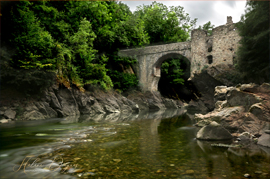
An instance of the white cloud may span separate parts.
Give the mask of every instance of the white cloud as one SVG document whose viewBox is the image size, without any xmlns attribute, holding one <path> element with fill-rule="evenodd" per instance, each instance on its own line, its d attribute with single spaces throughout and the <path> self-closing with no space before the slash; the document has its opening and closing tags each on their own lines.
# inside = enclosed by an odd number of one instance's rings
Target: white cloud
<svg viewBox="0 0 270 179">
<path fill-rule="evenodd" d="M 222 18 L 220 17 L 232 16 L 233 22 L 237 22 L 240 21 L 241 16 L 244 12 L 245 6 L 245 1 L 242 1 L 236 2 L 234 6 L 232 6 L 226 3 L 226 1 L 219 1 L 214 4 L 214 9 L 216 16 L 217 17 L 213 18 L 213 23 L 218 25 L 222 25 L 226 23 L 226 18 Z"/>
<path fill-rule="evenodd" d="M 180 6 L 184 7 L 185 12 L 189 14 L 191 18 L 191 19 L 198 18 L 197 25 L 197 27 L 204 24 L 209 21 L 211 21 L 211 23 L 215 25 L 215 27 L 226 24 L 227 16 L 232 16 L 233 22 L 237 22 L 240 21 L 241 15 L 245 13 L 244 12 L 246 1 L 242 0 L 244 1 L 156 1 L 162 3 L 168 6 Z M 121 1 L 126 4 L 130 7 L 130 11 L 135 11 L 137 6 L 144 4 L 147 5 L 151 4 L 154 1 Z"/>
</svg>

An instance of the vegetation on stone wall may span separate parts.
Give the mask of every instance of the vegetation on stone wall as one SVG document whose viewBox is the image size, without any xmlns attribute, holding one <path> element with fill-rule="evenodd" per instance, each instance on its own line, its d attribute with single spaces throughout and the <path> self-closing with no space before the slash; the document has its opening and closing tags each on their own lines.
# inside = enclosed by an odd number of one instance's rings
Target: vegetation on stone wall
<svg viewBox="0 0 270 179">
<path fill-rule="evenodd" d="M 212 25 L 210 21 L 204 24 L 203 25 L 202 27 L 201 25 L 197 28 L 199 29 L 207 31 L 207 35 L 209 36 L 212 35 L 212 31 L 214 27 L 214 25 Z"/>
<path fill-rule="evenodd" d="M 82 90 L 85 84 L 101 85 L 105 89 L 109 89 L 114 86 L 122 90 L 126 90 L 137 85 L 137 81 L 134 74 L 125 74 L 119 67 L 119 65 L 130 65 L 135 62 L 134 59 L 115 58 L 118 49 L 131 46 L 141 46 L 149 43 L 160 41 L 166 42 L 171 41 L 185 41 L 189 36 L 189 32 L 195 24 L 197 19 L 191 20 L 182 7 L 170 7 L 170 11 L 164 4 L 154 2 L 148 6 L 139 7 L 136 12 L 132 13 L 127 5 L 120 2 L 110 1 L 16 1 L 11 2 L 3 2 L 2 5 L 1 28 L 2 32 L 2 46 L 15 48 L 13 56 L 5 61 L 5 65 L 9 68 L 1 68 L 1 79 L 2 83 L 12 82 L 22 85 L 23 81 L 17 76 L 15 72 L 23 71 L 27 77 L 29 84 L 36 80 L 36 69 L 42 73 L 52 73 L 56 74 L 58 82 L 68 87 L 74 85 Z M 47 78 L 43 76 L 38 80 L 42 87 L 42 83 L 46 83 Z"/>
<path fill-rule="evenodd" d="M 249 82 L 251 81 L 259 83 L 264 82 L 270 82 L 269 45 L 269 31 L 270 33 L 269 24 L 269 1 L 247 1 L 247 5 L 245 13 L 241 18 L 241 21 L 237 24 L 238 30 L 239 28 L 239 33 L 242 38 L 240 42 L 241 45 L 237 53 L 237 63 L 236 68 L 242 73 L 244 80 Z"/>
<path fill-rule="evenodd" d="M 171 84 L 173 85 L 180 84 L 184 84 L 184 79 L 182 77 L 184 74 L 183 69 L 181 69 L 181 59 L 169 59 L 162 63 L 161 68 L 161 76 L 167 81 Z"/>
</svg>

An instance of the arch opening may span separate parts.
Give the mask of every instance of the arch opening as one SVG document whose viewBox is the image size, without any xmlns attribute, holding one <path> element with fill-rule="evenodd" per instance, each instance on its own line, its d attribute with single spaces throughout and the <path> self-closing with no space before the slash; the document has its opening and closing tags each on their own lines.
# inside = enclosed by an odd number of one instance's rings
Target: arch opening
<svg viewBox="0 0 270 179">
<path fill-rule="evenodd" d="M 174 53 L 170 54 L 168 54 L 160 58 L 157 62 L 155 67 L 156 71 L 161 71 L 155 76 L 159 78 L 158 85 L 158 89 L 162 96 L 168 98 L 184 100 L 184 101 L 188 102 L 192 99 L 195 100 L 199 97 L 197 90 L 190 80 L 189 82 L 188 80 L 190 76 L 190 63 L 189 59 L 188 59 L 182 55 Z"/>
<path fill-rule="evenodd" d="M 213 57 L 214 56 L 211 55 L 207 56 L 207 60 L 208 64 L 212 64 L 213 62 Z"/>
</svg>

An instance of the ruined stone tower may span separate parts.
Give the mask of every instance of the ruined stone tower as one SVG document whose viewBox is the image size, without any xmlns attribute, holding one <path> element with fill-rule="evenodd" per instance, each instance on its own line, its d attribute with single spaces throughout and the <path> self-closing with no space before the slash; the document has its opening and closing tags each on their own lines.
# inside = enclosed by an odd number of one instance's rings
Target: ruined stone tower
<svg viewBox="0 0 270 179">
<path fill-rule="evenodd" d="M 202 69 L 220 64 L 229 64 L 234 65 L 234 60 L 236 56 L 236 51 L 239 45 L 239 42 L 241 38 L 239 35 L 236 27 L 232 20 L 232 16 L 227 16 L 227 24 L 214 28 L 211 36 L 208 36 L 206 31 L 202 30 L 196 29 L 192 31 L 191 46 L 191 52 L 192 56 L 191 61 L 191 78 L 194 73 L 202 72 Z"/>
<path fill-rule="evenodd" d="M 227 16 L 227 21 L 226 25 L 228 25 L 233 24 L 232 17 L 231 16 Z"/>
</svg>

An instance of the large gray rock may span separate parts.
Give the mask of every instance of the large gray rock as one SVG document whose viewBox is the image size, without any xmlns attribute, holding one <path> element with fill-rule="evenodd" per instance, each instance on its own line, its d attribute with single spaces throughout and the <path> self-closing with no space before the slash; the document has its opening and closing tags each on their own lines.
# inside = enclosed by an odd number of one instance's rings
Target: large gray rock
<svg viewBox="0 0 270 179">
<path fill-rule="evenodd" d="M 41 113 L 37 111 L 29 111 L 31 112 L 27 111 L 25 112 L 24 113 L 22 117 L 22 120 L 41 120 L 45 119 L 44 115 Z"/>
<path fill-rule="evenodd" d="M 163 102 L 166 108 L 171 109 L 177 109 L 178 107 L 178 106 L 175 100 L 166 98 L 163 98 Z"/>
<path fill-rule="evenodd" d="M 193 114 L 192 115 L 197 113 L 206 114 L 208 111 L 209 113 L 209 110 L 205 105 L 203 101 L 199 100 L 197 101 L 191 100 L 187 106 L 185 106 L 185 108 L 189 114 Z"/>
<path fill-rule="evenodd" d="M 194 118 L 196 122 L 197 121 L 206 120 L 219 122 L 229 117 L 233 114 L 238 114 L 244 111 L 244 108 L 240 106 L 236 106 L 238 107 L 228 107 L 223 109 L 219 111 L 213 111 L 204 115 L 200 114 L 195 114 Z"/>
<path fill-rule="evenodd" d="M 134 92 L 129 94 L 127 97 L 130 100 L 138 104 L 140 111 L 157 111 L 161 110 L 166 109 L 166 108 L 162 100 L 162 97 L 159 92 L 152 92 L 148 91 L 144 93 L 138 92 L 139 91 L 134 91 Z"/>
<path fill-rule="evenodd" d="M 262 135 L 258 140 L 258 143 L 257 144 L 262 146 L 269 147 L 270 147 L 270 134 L 265 133 L 263 134 Z"/>
<path fill-rule="evenodd" d="M 257 89 L 258 85 L 253 83 L 249 83 L 251 84 L 243 84 L 240 86 L 240 90 L 242 91 L 251 92 L 253 93 L 259 91 Z"/>
<path fill-rule="evenodd" d="M 208 109 L 208 111 L 209 111 L 213 110 L 215 106 L 214 95 L 215 87 L 223 85 L 223 83 L 216 79 L 207 71 L 203 71 L 203 72 L 198 74 L 194 74 L 194 76 L 192 79 L 192 81 L 195 86 L 200 93 L 201 94 L 201 98 L 200 99 Z"/>
<path fill-rule="evenodd" d="M 16 113 L 15 111 L 11 109 L 7 109 L 4 113 L 4 116 L 9 119 L 15 119 Z"/>
<path fill-rule="evenodd" d="M 244 106 L 246 110 L 247 111 L 253 104 L 261 102 L 262 100 L 258 95 L 246 92 L 241 91 L 237 89 L 233 89 L 231 90 L 230 90 L 226 97 L 228 105 L 231 106 Z"/>
<path fill-rule="evenodd" d="M 254 104 L 250 107 L 249 112 L 253 114 L 259 119 L 261 120 L 270 122 L 270 118 L 269 109 L 266 107 L 268 106 L 266 106 L 261 103 L 258 103 Z"/>
<path fill-rule="evenodd" d="M 219 124 L 215 122 L 211 122 L 210 124 L 204 127 L 199 130 L 196 136 L 197 139 L 204 140 L 227 140 L 232 139 L 232 135 L 229 132 L 229 131 L 224 128 Z"/>
</svg>

